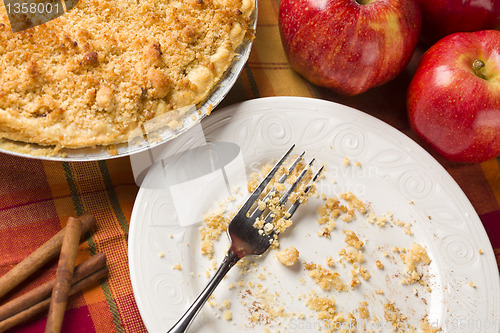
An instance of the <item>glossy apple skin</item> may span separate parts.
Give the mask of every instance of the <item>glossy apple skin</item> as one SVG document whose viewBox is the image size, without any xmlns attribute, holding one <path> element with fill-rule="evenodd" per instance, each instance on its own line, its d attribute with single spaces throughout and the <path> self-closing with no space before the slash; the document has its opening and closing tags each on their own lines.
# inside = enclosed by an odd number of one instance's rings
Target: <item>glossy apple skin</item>
<svg viewBox="0 0 500 333">
<path fill-rule="evenodd" d="M 500 155 L 500 31 L 487 30 L 470 33 L 457 33 L 446 36 L 431 47 L 423 56 L 408 89 L 407 102 L 410 123 L 414 131 L 440 154 L 447 159 L 452 161 L 478 163 Z M 483 72 L 485 79 L 474 74 L 473 63 L 477 58 L 486 63 Z"/>
<path fill-rule="evenodd" d="M 342 95 L 356 95 L 389 81 L 402 71 L 409 61 L 415 49 L 421 29 L 421 14 L 416 0 L 375 0 L 364 6 L 353 0 L 282 0 L 280 4 L 279 17 L 280 34 L 286 55 L 291 66 L 312 83 L 329 88 Z"/>
<path fill-rule="evenodd" d="M 422 13 L 422 40 L 426 43 L 430 45 L 445 36 L 452 33 L 459 32 L 470 32 L 491 29 L 500 29 L 500 0 L 418 0 Z"/>
</svg>

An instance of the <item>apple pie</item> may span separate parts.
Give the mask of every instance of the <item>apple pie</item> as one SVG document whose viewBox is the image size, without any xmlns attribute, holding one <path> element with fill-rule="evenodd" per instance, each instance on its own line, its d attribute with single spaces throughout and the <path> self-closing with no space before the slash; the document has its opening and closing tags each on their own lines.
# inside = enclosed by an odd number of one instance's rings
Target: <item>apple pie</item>
<svg viewBox="0 0 500 333">
<path fill-rule="evenodd" d="M 10 25 L 6 6 L 0 6 L 0 138 L 63 148 L 76 148 L 115 144 L 128 141 L 130 133 L 153 118 L 202 103 L 221 80 L 235 58 L 237 48 L 253 36 L 251 15 L 255 8 L 255 0 L 81 0 L 70 11 L 44 24 L 15 33 Z"/>
</svg>

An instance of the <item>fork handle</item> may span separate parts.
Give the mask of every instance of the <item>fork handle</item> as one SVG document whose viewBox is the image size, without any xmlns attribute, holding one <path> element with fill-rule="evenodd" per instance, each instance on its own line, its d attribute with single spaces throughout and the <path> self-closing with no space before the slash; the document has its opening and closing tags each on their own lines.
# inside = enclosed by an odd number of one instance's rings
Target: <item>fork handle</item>
<svg viewBox="0 0 500 333">
<path fill-rule="evenodd" d="M 226 254 L 223 261 L 215 274 L 189 308 L 179 320 L 167 333 L 179 333 L 186 332 L 188 328 L 196 316 L 213 292 L 214 290 L 227 273 L 237 262 L 240 259 L 238 255 L 231 250 L 229 250 Z"/>
</svg>

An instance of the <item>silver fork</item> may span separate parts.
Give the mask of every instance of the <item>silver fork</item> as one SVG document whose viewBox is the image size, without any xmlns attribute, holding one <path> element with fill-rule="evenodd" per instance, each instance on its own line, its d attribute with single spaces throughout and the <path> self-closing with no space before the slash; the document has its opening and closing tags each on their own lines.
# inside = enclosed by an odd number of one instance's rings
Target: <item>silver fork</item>
<svg viewBox="0 0 500 333">
<path fill-rule="evenodd" d="M 273 230 L 267 233 L 255 227 L 254 224 L 258 218 L 260 218 L 267 209 L 261 209 L 258 205 L 252 213 L 250 211 L 281 166 L 291 153 L 295 145 L 293 145 L 280 159 L 263 180 L 253 192 L 234 217 L 228 226 L 228 235 L 231 243 L 230 247 L 217 271 L 207 285 L 180 319 L 168 332 L 173 333 L 185 332 L 208 299 L 220 282 L 231 268 L 242 258 L 248 255 L 261 255 L 269 248 L 273 241 L 277 231 Z M 296 189 L 304 177 L 314 161 L 313 158 L 308 165 L 302 170 L 295 181 L 282 196 L 279 201 L 279 205 L 283 206 L 287 201 L 289 197 Z M 278 181 L 280 183 L 284 183 L 289 175 L 292 173 L 304 156 L 304 151 L 294 161 L 286 172 L 282 175 Z M 288 209 L 283 219 L 287 219 L 291 218 L 301 204 L 301 200 L 297 199 Z M 323 170 L 322 166 L 311 179 L 305 188 L 302 193 L 307 194 L 311 189 Z M 270 211 L 264 218 L 264 224 L 271 223 L 274 217 Z M 264 202 L 275 195 L 276 189 L 271 189 L 263 200 Z"/>
</svg>

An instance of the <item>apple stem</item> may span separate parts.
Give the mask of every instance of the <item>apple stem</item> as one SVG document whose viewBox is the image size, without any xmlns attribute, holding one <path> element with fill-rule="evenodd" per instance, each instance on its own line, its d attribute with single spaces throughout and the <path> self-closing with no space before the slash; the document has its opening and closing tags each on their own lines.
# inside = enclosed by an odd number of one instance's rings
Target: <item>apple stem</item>
<svg viewBox="0 0 500 333">
<path fill-rule="evenodd" d="M 482 60 L 478 59 L 476 59 L 473 63 L 472 65 L 475 76 L 476 75 L 481 78 L 486 80 L 486 77 L 482 70 L 484 69 L 485 65 L 485 64 Z"/>
</svg>

